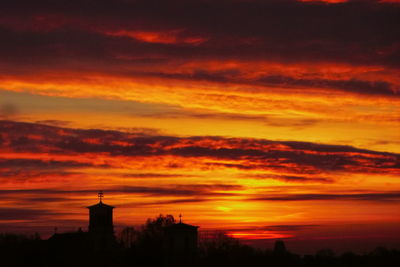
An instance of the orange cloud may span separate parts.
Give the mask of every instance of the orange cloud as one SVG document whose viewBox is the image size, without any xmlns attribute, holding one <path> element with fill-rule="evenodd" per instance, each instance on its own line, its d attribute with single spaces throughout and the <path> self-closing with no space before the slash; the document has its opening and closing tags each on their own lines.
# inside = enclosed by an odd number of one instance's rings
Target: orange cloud
<svg viewBox="0 0 400 267">
<path fill-rule="evenodd" d="M 95 200 L 97 190 L 105 190 L 108 203 L 116 205 L 116 222 L 121 225 L 137 224 L 159 213 L 184 214 L 194 224 L 210 229 L 222 226 L 234 236 L 244 239 L 297 238 L 309 230 L 314 239 L 332 238 L 337 228 L 330 227 L 328 233 L 318 228 L 297 230 L 295 225 L 338 225 L 353 222 L 380 225 L 398 222 L 398 187 L 400 143 L 398 139 L 400 77 L 399 68 L 398 6 L 393 1 L 346 1 L 342 0 L 308 1 L 220 1 L 211 1 L 206 4 L 195 1 L 160 1 L 155 11 L 154 4 L 144 0 L 131 1 L 105 0 L 95 5 L 80 1 L 46 3 L 22 0 L 5 2 L 0 12 L 0 33 L 4 41 L 0 43 L 0 119 L 9 120 L 0 122 L 0 221 L 0 228 L 6 225 L 43 231 L 63 222 L 69 227 L 84 226 L 87 214 L 81 208 Z"/>
<path fill-rule="evenodd" d="M 106 34 L 113 36 L 128 37 L 136 39 L 140 41 L 151 43 L 172 44 L 180 44 L 178 43 L 186 44 L 197 45 L 202 43 L 206 41 L 206 38 L 198 37 L 185 37 L 180 35 L 184 30 L 177 30 L 165 31 L 161 32 L 137 31 L 128 31 L 122 30 L 114 32 L 107 32 Z"/>
</svg>

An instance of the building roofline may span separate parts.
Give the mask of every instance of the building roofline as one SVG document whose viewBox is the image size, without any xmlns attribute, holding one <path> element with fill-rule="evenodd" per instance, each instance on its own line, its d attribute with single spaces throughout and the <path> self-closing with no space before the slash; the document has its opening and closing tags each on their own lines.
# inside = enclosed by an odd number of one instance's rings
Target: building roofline
<svg viewBox="0 0 400 267">
<path fill-rule="evenodd" d="M 104 207 L 113 209 L 116 207 L 109 205 L 108 205 L 104 203 L 101 201 L 99 203 L 89 206 L 85 207 L 89 209 L 99 207 Z"/>
</svg>

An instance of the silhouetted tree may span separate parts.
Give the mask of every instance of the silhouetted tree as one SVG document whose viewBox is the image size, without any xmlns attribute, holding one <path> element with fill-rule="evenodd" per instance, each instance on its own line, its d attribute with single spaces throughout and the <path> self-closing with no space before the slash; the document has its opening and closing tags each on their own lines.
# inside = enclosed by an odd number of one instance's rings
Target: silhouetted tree
<svg viewBox="0 0 400 267">
<path fill-rule="evenodd" d="M 274 245 L 274 254 L 283 254 L 287 253 L 286 247 L 283 240 L 277 240 Z"/>
<path fill-rule="evenodd" d="M 347 253 L 343 253 L 340 257 L 340 261 L 343 267 L 360 267 L 367 266 L 367 264 L 365 262 L 365 257 L 363 257 L 352 252 L 345 252 Z"/>
<path fill-rule="evenodd" d="M 276 242 L 273 250 L 261 251 L 243 244 L 231 236 L 221 231 L 217 231 L 200 239 L 199 250 L 199 257 L 191 264 L 181 265 L 163 261 L 162 249 L 163 227 L 171 225 L 176 221 L 171 215 L 164 216 L 160 215 L 153 219 L 148 219 L 144 225 L 138 228 L 128 227 L 124 228 L 121 233 L 121 240 L 132 247 L 121 247 L 109 250 L 97 251 L 72 243 L 66 247 L 58 245 L 50 240 L 41 240 L 39 235 L 0 234 L 0 267 L 23 266 L 37 266 L 48 267 L 52 266 L 69 267 L 99 266 L 103 267 L 154 266 L 160 267 L 167 266 L 215 267 L 226 266 L 233 267 L 237 266 L 244 267 L 357 267 L 400 267 L 400 251 L 383 247 L 379 247 L 368 253 L 358 254 L 347 252 L 337 257 L 332 250 L 326 249 L 320 250 L 315 254 L 301 257 L 288 251 L 281 240 Z"/>
<path fill-rule="evenodd" d="M 133 242 L 131 243 L 129 251 L 130 255 L 128 256 L 132 261 L 133 264 L 137 264 L 141 266 L 154 266 L 162 264 L 163 258 L 163 249 L 164 227 L 171 225 L 175 223 L 175 218 L 171 215 L 165 215 L 160 214 L 157 218 L 151 218 L 147 219 L 146 223 L 140 227 L 136 229 L 130 229 L 125 228 L 121 234 L 126 241 L 132 239 Z"/>
<path fill-rule="evenodd" d="M 368 266 L 391 267 L 400 266 L 400 251 L 396 250 L 391 250 L 387 248 L 383 247 L 378 247 L 369 253 L 365 256 L 368 263 L 367 267 Z"/>
<path fill-rule="evenodd" d="M 137 241 L 140 243 L 150 243 L 153 245 L 157 244 L 159 245 L 160 244 L 163 237 L 164 230 L 163 229 L 164 227 L 169 226 L 175 223 L 175 219 L 172 215 L 168 215 L 164 216 L 161 213 L 159 216 L 153 219 L 149 218 L 144 225 L 143 225 L 138 233 L 138 237 Z"/>
<path fill-rule="evenodd" d="M 202 249 L 204 253 L 210 253 L 213 251 L 222 251 L 229 250 L 240 245 L 239 241 L 231 236 L 230 236 L 223 231 L 215 231 L 212 233 L 208 233 L 208 235 L 200 239 L 200 249 Z"/>
<path fill-rule="evenodd" d="M 126 227 L 124 228 L 123 228 L 119 236 L 118 240 L 120 244 L 123 248 L 131 248 L 137 240 L 138 238 L 139 232 L 133 227 Z"/>
<path fill-rule="evenodd" d="M 20 234 L 4 233 L 0 235 L 0 266 L 38 266 L 42 265 L 43 247 L 43 243 L 38 233 L 29 236 Z"/>
<path fill-rule="evenodd" d="M 323 250 L 319 250 L 316 254 L 316 260 L 318 264 L 318 266 L 329 267 L 331 267 L 338 266 L 338 262 L 336 258 L 335 257 L 335 253 L 330 249 L 321 249 Z"/>
<path fill-rule="evenodd" d="M 258 256 L 257 252 L 254 248 L 240 243 L 239 240 L 229 235 L 222 231 L 216 231 L 200 239 L 199 249 L 200 251 L 201 262 L 200 266 L 246 266 L 244 265 L 258 266 L 254 264 L 258 261 Z"/>
</svg>

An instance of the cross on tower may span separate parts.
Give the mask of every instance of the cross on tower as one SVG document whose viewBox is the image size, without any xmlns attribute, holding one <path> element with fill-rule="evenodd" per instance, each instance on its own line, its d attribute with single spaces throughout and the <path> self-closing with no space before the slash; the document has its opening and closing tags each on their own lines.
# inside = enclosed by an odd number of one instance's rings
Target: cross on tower
<svg viewBox="0 0 400 267">
<path fill-rule="evenodd" d="M 182 223 L 182 214 L 179 215 L 180 220 L 179 223 Z"/>
<path fill-rule="evenodd" d="M 98 196 L 100 202 L 102 202 L 102 198 L 104 197 L 103 191 L 99 191 Z"/>
</svg>

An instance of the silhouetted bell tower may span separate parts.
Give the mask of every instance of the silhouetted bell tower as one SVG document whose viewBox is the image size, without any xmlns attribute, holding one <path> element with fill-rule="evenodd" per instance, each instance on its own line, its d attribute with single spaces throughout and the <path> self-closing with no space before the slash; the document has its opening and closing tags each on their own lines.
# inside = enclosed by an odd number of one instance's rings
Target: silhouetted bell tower
<svg viewBox="0 0 400 267">
<path fill-rule="evenodd" d="M 114 207 L 103 203 L 102 200 L 103 196 L 103 192 L 101 190 L 98 194 L 99 199 L 99 203 L 88 207 L 89 211 L 89 233 L 99 235 L 114 235 L 113 224 L 113 211 Z"/>
</svg>

